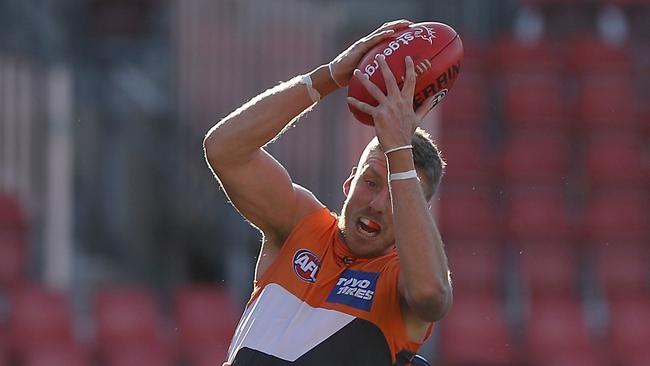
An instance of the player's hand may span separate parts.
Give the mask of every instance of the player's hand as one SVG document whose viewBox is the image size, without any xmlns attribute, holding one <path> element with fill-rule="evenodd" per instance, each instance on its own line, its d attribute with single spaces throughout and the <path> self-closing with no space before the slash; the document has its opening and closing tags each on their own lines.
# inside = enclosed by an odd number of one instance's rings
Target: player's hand
<svg viewBox="0 0 650 366">
<path fill-rule="evenodd" d="M 344 87 L 348 85 L 354 70 L 358 65 L 362 57 L 372 48 L 396 32 L 409 26 L 413 22 L 403 19 L 385 23 L 373 32 L 357 41 L 340 54 L 330 62 L 332 73 L 334 80 L 338 85 Z"/>
<path fill-rule="evenodd" d="M 354 74 L 371 95 L 380 103 L 375 107 L 351 97 L 348 97 L 348 103 L 360 110 L 372 116 L 377 137 L 384 151 L 396 147 L 410 144 L 416 128 L 433 106 L 434 97 L 428 98 L 417 110 L 413 110 L 413 101 L 416 79 L 416 75 L 413 61 L 408 55 L 405 59 L 406 69 L 404 83 L 401 90 L 383 55 L 376 57 L 386 85 L 387 91 L 385 95 L 380 88 L 369 80 L 359 69 L 355 70 Z"/>
</svg>

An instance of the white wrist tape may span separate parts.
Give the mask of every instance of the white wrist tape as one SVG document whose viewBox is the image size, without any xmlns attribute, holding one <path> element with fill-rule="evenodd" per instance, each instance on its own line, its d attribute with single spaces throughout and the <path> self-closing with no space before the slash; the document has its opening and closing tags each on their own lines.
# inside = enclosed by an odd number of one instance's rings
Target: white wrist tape
<svg viewBox="0 0 650 366">
<path fill-rule="evenodd" d="M 389 174 L 389 182 L 397 180 L 404 180 L 416 178 L 419 182 L 419 178 L 415 169 L 404 172 L 394 173 Z"/>
<path fill-rule="evenodd" d="M 305 85 L 307 89 L 309 95 L 313 102 L 318 102 L 321 98 L 320 93 L 314 88 L 312 84 L 312 80 L 309 74 L 305 74 L 304 76 L 303 74 L 300 80 L 300 83 Z"/>
<path fill-rule="evenodd" d="M 339 84 L 339 83 L 334 77 L 332 67 L 332 63 L 331 61 L 328 65 L 329 73 L 331 78 L 334 82 L 339 88 L 342 88 L 343 86 Z"/>
<path fill-rule="evenodd" d="M 385 155 L 396 151 L 408 149 L 412 149 L 414 147 L 410 144 L 406 145 L 400 146 L 393 148 L 389 149 L 384 152 Z"/>
</svg>

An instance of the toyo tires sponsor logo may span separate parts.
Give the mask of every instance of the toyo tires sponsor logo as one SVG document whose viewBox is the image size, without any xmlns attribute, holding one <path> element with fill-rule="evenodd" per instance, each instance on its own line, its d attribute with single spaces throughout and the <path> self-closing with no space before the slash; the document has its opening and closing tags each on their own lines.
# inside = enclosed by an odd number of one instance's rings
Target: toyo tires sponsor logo
<svg viewBox="0 0 650 366">
<path fill-rule="evenodd" d="M 396 39 L 388 43 L 387 47 L 380 53 L 387 57 L 391 56 L 395 52 L 403 45 L 407 45 L 418 37 L 432 44 L 435 37 L 436 39 L 435 33 L 432 29 L 425 26 L 419 26 L 410 31 L 405 32 L 397 37 Z M 379 66 L 377 60 L 373 60 L 373 62 L 365 67 L 363 71 L 366 76 L 370 77 L 377 71 Z"/>
<path fill-rule="evenodd" d="M 300 249 L 294 254 L 293 261 L 293 268 L 296 275 L 302 280 L 307 282 L 314 283 L 316 279 L 320 265 L 320 261 L 319 257 L 307 249 Z"/>
<path fill-rule="evenodd" d="M 340 274 L 340 276 L 330 293 L 327 299 L 328 302 L 341 304 L 356 308 L 361 310 L 370 311 L 375 295 L 379 273 L 373 272 L 358 271 L 347 269 Z"/>
</svg>

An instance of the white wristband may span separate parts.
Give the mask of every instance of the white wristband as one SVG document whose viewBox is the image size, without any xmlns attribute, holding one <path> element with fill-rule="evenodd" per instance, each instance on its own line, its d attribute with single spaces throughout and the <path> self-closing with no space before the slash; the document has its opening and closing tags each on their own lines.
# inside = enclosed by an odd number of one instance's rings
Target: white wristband
<svg viewBox="0 0 650 366">
<path fill-rule="evenodd" d="M 384 153 L 386 155 L 393 152 L 401 150 L 410 149 L 414 148 L 413 147 L 410 143 L 409 145 L 406 145 L 400 146 L 386 150 Z"/>
<path fill-rule="evenodd" d="M 332 67 L 332 63 L 331 61 L 328 65 L 329 73 L 331 78 L 334 82 L 339 88 L 342 88 L 343 86 L 339 84 L 339 82 L 334 78 L 333 73 Z"/>
<path fill-rule="evenodd" d="M 308 93 L 313 102 L 317 102 L 319 101 L 321 97 L 319 92 L 314 88 L 312 84 L 312 80 L 309 74 L 306 74 L 301 76 L 300 82 L 306 86 Z"/>
<path fill-rule="evenodd" d="M 416 178 L 419 182 L 419 178 L 415 169 L 404 172 L 394 173 L 389 174 L 389 182 L 397 180 L 404 180 Z"/>
</svg>

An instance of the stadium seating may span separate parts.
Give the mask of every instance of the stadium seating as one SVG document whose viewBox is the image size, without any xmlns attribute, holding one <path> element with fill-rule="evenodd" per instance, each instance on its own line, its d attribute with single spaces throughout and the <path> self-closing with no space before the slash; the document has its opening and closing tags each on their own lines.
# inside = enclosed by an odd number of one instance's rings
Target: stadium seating
<svg viewBox="0 0 650 366">
<path fill-rule="evenodd" d="M 533 301 L 545 297 L 555 297 L 578 298 L 580 266 L 575 248 L 567 243 L 547 242 L 541 241 L 517 245 L 519 264 L 519 271 L 524 288 Z"/>
<path fill-rule="evenodd" d="M 563 134 L 550 132 L 544 133 L 530 131 L 511 136 L 504 148 L 502 163 L 502 168 L 504 183 L 509 186 L 520 184 L 551 185 L 563 185 L 567 178 L 571 155 L 569 140 Z"/>
<path fill-rule="evenodd" d="M 503 98 L 504 102 L 504 114 L 505 120 L 511 129 L 534 128 L 564 132 L 570 130 L 571 124 L 566 115 L 566 108 L 564 104 L 566 97 L 565 87 L 561 78 L 554 75 L 529 75 L 525 74 L 514 77 L 506 78 L 504 82 Z"/>
<path fill-rule="evenodd" d="M 603 134 L 588 141 L 585 153 L 585 164 L 587 172 L 587 177 L 590 188 L 595 189 L 606 187 L 644 189 L 650 186 L 650 152 L 638 136 L 629 134 Z"/>
<path fill-rule="evenodd" d="M 498 243 L 487 243 L 483 240 L 471 241 L 462 241 L 464 240 L 451 241 L 445 239 L 446 249 L 452 275 L 452 279 L 454 286 L 458 292 L 477 294 L 495 294 L 501 292 L 501 277 L 502 261 L 500 249 Z"/>
<path fill-rule="evenodd" d="M 482 74 L 475 72 L 469 72 L 467 73 L 463 71 L 458 80 L 454 86 L 454 90 L 446 97 L 440 107 L 442 118 L 444 122 L 444 129 L 470 128 L 482 132 L 488 119 L 490 111 L 488 107 L 489 100 L 489 96 L 486 90 L 487 82 Z"/>
<path fill-rule="evenodd" d="M 443 365 L 505 365 L 516 364 L 517 355 L 515 349 L 515 345 L 509 332 L 502 304 L 494 294 L 466 294 L 466 296 L 457 295 L 454 299 L 454 305 L 444 319 L 439 323 L 441 328 L 440 349 Z"/>
<path fill-rule="evenodd" d="M 649 214 L 648 195 L 646 191 L 635 191 L 626 189 L 601 191 L 589 198 L 582 219 L 583 236 L 587 244 L 594 245 L 603 245 L 621 243 L 650 243 L 650 235 L 648 225 Z"/>
<path fill-rule="evenodd" d="M 207 359 L 224 359 L 230 340 L 233 335 L 237 320 L 237 315 L 233 298 L 227 290 L 219 287 L 195 285 L 182 288 L 177 291 L 175 302 L 175 314 L 177 331 L 177 341 L 180 351 L 185 358 L 201 364 Z"/>
<path fill-rule="evenodd" d="M 561 59 L 557 55 L 559 54 L 558 45 L 552 42 L 544 40 L 538 42 L 528 43 L 523 42 L 513 37 L 504 37 L 498 41 L 496 46 L 493 64 L 496 72 L 503 74 L 527 74 L 556 75 L 561 72 L 564 66 Z"/>
<path fill-rule="evenodd" d="M 9 290 L 20 286 L 24 284 L 26 275 L 26 249 L 24 241 L 20 239 L 20 236 L 10 235 L 4 236 L 0 235 L 0 293 L 2 289 Z"/>
<path fill-rule="evenodd" d="M 8 321 L 11 347 L 14 352 L 22 353 L 34 347 L 57 346 L 63 346 L 75 344 L 75 340 L 73 332 L 72 318 L 66 296 L 59 292 L 36 286 L 26 286 L 12 292 L 10 299 L 10 311 Z"/>
<path fill-rule="evenodd" d="M 577 117 L 581 129 L 587 134 L 598 132 L 625 131 L 632 133 L 637 133 L 641 127 L 642 121 L 639 120 L 635 89 L 632 78 L 626 76 L 598 75 L 584 79 L 579 89 Z"/>
<path fill-rule="evenodd" d="M 473 131 L 459 133 L 443 132 L 443 137 L 440 142 L 440 146 L 443 158 L 448 162 L 444 179 L 445 184 L 452 185 L 457 184 L 488 185 L 493 183 L 494 167 L 494 163 L 485 145 L 483 136 Z"/>
<path fill-rule="evenodd" d="M 612 242 L 604 245 L 599 245 L 595 251 L 595 261 L 594 265 L 596 274 L 596 279 L 607 297 L 611 299 L 644 296 L 650 289 L 650 250 L 646 242 L 632 243 L 624 243 Z"/>
<path fill-rule="evenodd" d="M 18 232 L 22 233 L 26 224 L 26 216 L 24 211 L 19 202 L 12 196 L 8 194 L 0 192 L 0 234 L 8 232 Z"/>
<path fill-rule="evenodd" d="M 23 358 L 22 363 L 23 366 L 92 366 L 91 359 L 85 350 L 78 346 L 74 345 L 63 345 L 65 346 L 35 347 L 26 352 Z"/>
<path fill-rule="evenodd" d="M 221 365 L 225 359 L 225 357 L 227 354 L 229 344 L 224 342 L 210 346 L 197 347 L 191 352 L 193 353 L 187 355 L 186 358 L 188 364 L 194 366 L 208 366 Z"/>
<path fill-rule="evenodd" d="M 450 187 L 450 189 L 445 189 L 440 196 L 439 215 L 439 224 L 445 240 L 450 242 L 462 240 L 462 241 L 473 240 L 476 242 L 493 243 L 498 239 L 500 233 L 496 214 L 496 210 L 491 202 L 490 192 L 473 190 L 472 187 Z"/>
<path fill-rule="evenodd" d="M 139 344 L 124 343 L 118 347 L 110 350 L 104 357 L 106 366 L 175 366 L 177 364 L 172 351 L 167 347 L 159 343 Z"/>
<path fill-rule="evenodd" d="M 617 74 L 621 76 L 630 76 L 633 72 L 633 60 L 631 52 L 631 48 L 629 44 L 617 44 L 607 43 L 596 37 L 577 37 L 569 42 L 568 48 L 567 63 L 574 75 L 585 76 L 590 74 L 595 75 L 610 75 Z"/>
<path fill-rule="evenodd" d="M 634 297 L 617 299 L 609 303 L 609 325 L 608 342 L 610 350 L 610 361 L 615 365 L 641 365 L 641 361 L 650 361 L 650 312 L 650 299 L 646 296 Z"/>
<path fill-rule="evenodd" d="M 571 243 L 574 238 L 574 226 L 568 214 L 564 192 L 560 190 L 563 186 L 550 188 L 546 187 L 538 189 L 512 188 L 505 198 L 508 209 L 506 220 L 510 242 L 517 243 L 538 242 L 542 241 L 550 243 Z"/>
<path fill-rule="evenodd" d="M 602 359 L 589 333 L 584 313 L 580 303 L 572 297 L 543 297 L 532 302 L 528 312 L 528 317 L 526 333 L 526 348 L 531 362 L 535 365 L 547 365 L 557 363 L 567 364 L 565 360 L 591 360 L 594 355 L 596 360 Z"/>
<path fill-rule="evenodd" d="M 156 347 L 163 341 L 159 314 L 156 305 L 156 301 L 148 289 L 136 287 L 121 287 L 117 286 L 100 290 L 96 295 L 94 304 L 95 312 L 96 335 L 98 351 L 103 358 L 112 357 L 115 353 L 129 345 L 143 348 Z"/>
</svg>

